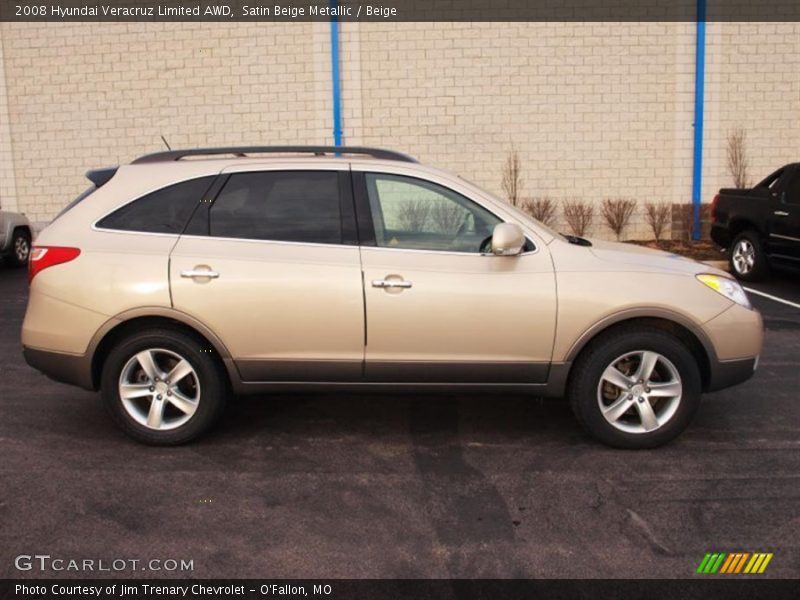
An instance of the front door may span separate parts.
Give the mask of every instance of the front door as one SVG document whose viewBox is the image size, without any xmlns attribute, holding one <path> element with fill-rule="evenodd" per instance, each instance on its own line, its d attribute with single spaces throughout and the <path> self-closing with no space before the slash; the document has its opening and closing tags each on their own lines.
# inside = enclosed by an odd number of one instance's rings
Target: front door
<svg viewBox="0 0 800 600">
<path fill-rule="evenodd" d="M 199 319 L 218 335 L 230 351 L 244 381 L 292 382 L 297 381 L 359 381 L 362 375 L 364 336 L 364 310 L 359 252 L 356 242 L 349 173 L 346 166 L 327 170 L 262 170 L 224 174 L 225 181 L 214 201 L 202 204 L 170 256 L 170 280 L 174 307 Z"/>
<path fill-rule="evenodd" d="M 774 257 L 791 261 L 800 261 L 800 168 L 791 168 L 783 175 L 784 181 L 782 187 L 782 192 L 772 200 L 771 205 L 772 210 L 770 215 L 769 242 Z"/>
<path fill-rule="evenodd" d="M 482 254 L 482 246 L 501 219 L 480 205 L 452 188 L 416 178 L 382 173 L 358 173 L 353 176 L 358 188 L 366 307 L 367 335 L 365 374 L 368 381 L 443 383 L 545 383 L 552 353 L 556 313 L 555 277 L 547 250 L 530 242 L 521 256 L 503 257 Z"/>
</svg>

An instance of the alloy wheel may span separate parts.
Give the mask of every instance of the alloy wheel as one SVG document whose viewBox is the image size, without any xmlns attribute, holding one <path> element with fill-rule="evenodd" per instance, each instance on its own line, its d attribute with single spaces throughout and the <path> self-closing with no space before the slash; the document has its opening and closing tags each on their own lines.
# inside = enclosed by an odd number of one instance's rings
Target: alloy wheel
<svg viewBox="0 0 800 600">
<path fill-rule="evenodd" d="M 752 243 L 749 240 L 743 239 L 736 244 L 732 254 L 733 262 L 734 267 L 739 274 L 746 275 L 754 268 L 755 262 L 755 249 Z"/>
<path fill-rule="evenodd" d="M 610 363 L 602 374 L 597 391 L 597 399 L 603 417 L 615 428 L 625 432 L 638 434 L 651 432 L 665 425 L 675 414 L 681 401 L 683 387 L 678 369 L 664 356 L 654 351 L 640 350 L 621 355 Z"/>
<path fill-rule="evenodd" d="M 21 236 L 16 239 L 14 247 L 14 251 L 16 259 L 21 263 L 27 262 L 30 251 L 30 245 L 28 240 L 23 236 Z"/>
<path fill-rule="evenodd" d="M 152 430 L 163 431 L 177 428 L 188 422 L 196 412 L 200 401 L 201 393 L 199 379 L 195 370 L 187 360 L 175 352 L 161 348 L 153 348 L 138 352 L 128 360 L 121 372 L 119 379 L 119 395 L 125 410 L 135 421 Z"/>
</svg>

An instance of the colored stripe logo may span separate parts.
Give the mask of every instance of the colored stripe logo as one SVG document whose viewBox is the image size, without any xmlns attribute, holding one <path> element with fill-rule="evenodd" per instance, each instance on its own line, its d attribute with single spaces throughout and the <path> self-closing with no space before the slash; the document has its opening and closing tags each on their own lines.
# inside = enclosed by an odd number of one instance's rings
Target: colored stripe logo
<svg viewBox="0 0 800 600">
<path fill-rule="evenodd" d="M 696 573 L 701 574 L 760 574 L 764 573 L 773 556 L 773 553 L 756 553 L 738 552 L 736 553 L 706 553 L 703 559 L 697 568 Z"/>
</svg>

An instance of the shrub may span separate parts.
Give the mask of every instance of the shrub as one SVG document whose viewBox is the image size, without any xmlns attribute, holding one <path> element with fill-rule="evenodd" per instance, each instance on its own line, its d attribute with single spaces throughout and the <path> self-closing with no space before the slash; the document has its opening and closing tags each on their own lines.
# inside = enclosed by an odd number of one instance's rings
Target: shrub
<svg viewBox="0 0 800 600">
<path fill-rule="evenodd" d="M 551 197 L 537 197 L 525 200 L 522 204 L 522 208 L 537 220 L 545 225 L 549 226 L 553 226 L 556 216 L 556 204 Z"/>
<path fill-rule="evenodd" d="M 411 200 L 405 202 L 398 212 L 398 219 L 402 228 L 413 231 L 424 231 L 430 212 L 430 204 L 424 200 Z"/>
<path fill-rule="evenodd" d="M 645 213 L 647 222 L 653 232 L 656 242 L 659 242 L 663 239 L 663 235 L 667 225 L 670 222 L 672 210 L 670 204 L 663 202 L 658 203 L 645 203 Z"/>
<path fill-rule="evenodd" d="M 685 241 L 691 240 L 694 221 L 694 207 L 692 203 L 683 203 L 673 205 L 672 215 L 673 225 L 673 239 L 677 239 Z"/>
<path fill-rule="evenodd" d="M 636 200 L 620 198 L 618 199 L 607 199 L 603 200 L 601 211 L 608 227 L 615 233 L 617 240 L 621 239 L 622 234 L 627 226 L 633 214 L 636 207 Z"/>
<path fill-rule="evenodd" d="M 512 148 L 508 156 L 504 167 L 502 179 L 502 187 L 506 195 L 507 201 L 513 206 L 518 206 L 521 199 L 520 194 L 522 185 L 521 172 L 521 165 L 519 156 L 516 150 Z"/>
<path fill-rule="evenodd" d="M 466 211 L 458 205 L 448 201 L 446 202 L 438 202 L 430 209 L 430 217 L 437 231 L 444 233 L 450 233 L 455 234 L 464 222 Z"/>
<path fill-rule="evenodd" d="M 746 149 L 746 132 L 742 129 L 735 129 L 728 134 L 727 145 L 727 159 L 728 169 L 736 188 L 745 188 L 749 187 L 749 181 L 747 172 L 749 167 Z"/>
<path fill-rule="evenodd" d="M 567 199 L 563 205 L 563 214 L 565 219 L 573 234 L 582 238 L 591 226 L 594 216 L 594 208 L 588 201 L 577 199 Z"/>
</svg>

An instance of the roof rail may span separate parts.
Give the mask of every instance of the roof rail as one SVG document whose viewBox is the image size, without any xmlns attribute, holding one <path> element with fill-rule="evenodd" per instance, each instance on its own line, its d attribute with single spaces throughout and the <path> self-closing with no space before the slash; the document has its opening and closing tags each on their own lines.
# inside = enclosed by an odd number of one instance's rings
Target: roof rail
<svg viewBox="0 0 800 600">
<path fill-rule="evenodd" d="M 313 154 L 319 156 L 333 154 L 366 155 L 374 158 L 416 163 L 417 159 L 402 153 L 384 149 L 367 147 L 325 146 L 239 146 L 232 147 L 205 148 L 164 151 L 145 155 L 135 159 L 131 164 L 137 164 L 172 161 L 176 161 L 186 157 L 222 155 L 231 154 L 242 157 L 252 154 L 265 154 L 274 153 L 293 154 Z"/>
</svg>

